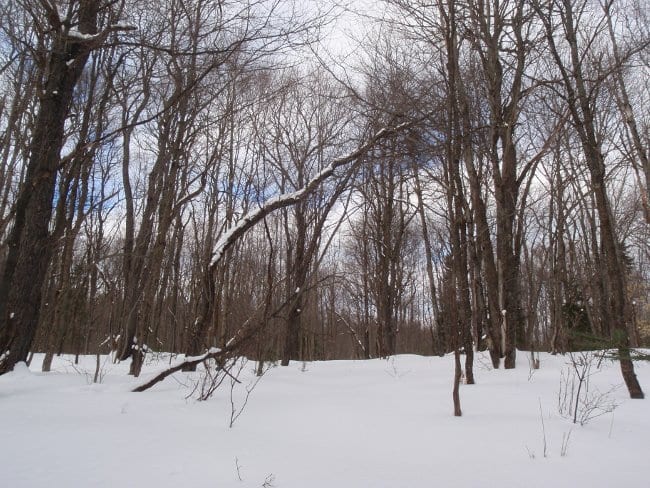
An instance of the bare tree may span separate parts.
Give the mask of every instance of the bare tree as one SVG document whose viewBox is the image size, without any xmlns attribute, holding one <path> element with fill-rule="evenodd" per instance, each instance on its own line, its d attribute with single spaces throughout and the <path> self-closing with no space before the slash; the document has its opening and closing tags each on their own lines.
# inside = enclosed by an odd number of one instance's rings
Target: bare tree
<svg viewBox="0 0 650 488">
<path fill-rule="evenodd" d="M 8 241 L 8 253 L 0 288 L 0 373 L 11 370 L 16 362 L 26 359 L 34 337 L 38 322 L 43 285 L 52 250 L 53 240 L 48 228 L 52 214 L 52 205 L 58 171 L 62 162 L 60 154 L 65 140 L 64 131 L 75 89 L 91 52 L 100 47 L 113 32 L 120 30 L 121 2 L 100 2 L 79 0 L 70 2 L 62 13 L 53 2 L 24 2 L 23 7 L 30 13 L 39 42 L 47 48 L 34 60 L 43 67 L 43 78 L 37 89 L 39 93 L 39 107 L 32 134 L 25 178 L 16 200 L 14 222 Z"/>
<path fill-rule="evenodd" d="M 626 273 L 623 251 L 617 237 L 609 196 L 607 192 L 606 163 L 602 148 L 602 141 L 598 136 L 596 111 L 598 84 L 603 78 L 603 73 L 596 71 L 591 63 L 590 48 L 599 31 L 588 31 L 589 27 L 580 23 L 590 8 L 587 2 L 582 1 L 575 4 L 568 0 L 557 2 L 535 2 L 535 7 L 545 30 L 552 57 L 559 72 L 564 99 L 567 105 L 574 128 L 578 135 L 590 177 L 591 189 L 595 198 L 595 206 L 598 216 L 605 271 L 611 295 L 608 302 L 607 318 L 611 324 L 612 333 L 619 350 L 622 374 L 632 398 L 643 398 L 643 393 L 634 372 L 634 368 L 629 352 L 628 322 L 630 317 L 626 293 Z M 567 44 L 560 43 L 556 35 L 558 30 L 563 34 Z M 587 44 L 583 45 L 580 39 L 587 39 Z"/>
<path fill-rule="evenodd" d="M 635 104 L 630 94 L 629 84 L 632 80 L 626 79 L 627 67 L 638 52 L 650 50 L 650 34 L 647 30 L 637 29 L 631 33 L 630 37 L 634 40 L 621 48 L 616 30 L 620 24 L 625 25 L 627 31 L 632 28 L 629 17 L 626 19 L 623 12 L 626 7 L 633 7 L 633 13 L 641 18 L 637 21 L 641 26 L 644 18 L 647 22 L 647 16 L 638 6 L 630 5 L 619 5 L 618 12 L 614 13 L 615 5 L 614 0 L 601 0 L 601 5 L 604 14 L 611 47 L 611 55 L 615 64 L 612 70 L 612 75 L 615 86 L 616 101 L 626 130 L 625 135 L 629 145 L 631 154 L 630 161 L 636 176 L 646 223 L 650 226 L 650 205 L 648 193 L 650 186 L 650 146 L 647 139 L 647 126 L 645 130 L 646 135 L 644 140 L 644 122 L 634 108 Z"/>
<path fill-rule="evenodd" d="M 346 105 L 340 89 L 336 87 L 324 72 L 316 70 L 312 73 L 289 73 L 278 82 L 286 87 L 269 106 L 269 124 L 264 129 L 262 143 L 264 155 L 274 170 L 277 190 L 283 193 L 297 190 L 319 172 L 336 147 L 345 146 L 349 137 L 350 123 L 353 112 Z M 289 208 L 282 211 L 285 243 L 286 269 L 286 300 L 289 305 L 286 314 L 286 328 L 282 358 L 282 365 L 288 365 L 290 360 L 299 360 L 306 357 L 302 319 L 310 297 L 314 291 L 314 279 L 318 274 L 319 257 L 326 249 L 329 241 L 325 233 L 330 213 L 349 183 L 349 174 L 330 185 L 325 185 L 306 199 Z"/>
</svg>

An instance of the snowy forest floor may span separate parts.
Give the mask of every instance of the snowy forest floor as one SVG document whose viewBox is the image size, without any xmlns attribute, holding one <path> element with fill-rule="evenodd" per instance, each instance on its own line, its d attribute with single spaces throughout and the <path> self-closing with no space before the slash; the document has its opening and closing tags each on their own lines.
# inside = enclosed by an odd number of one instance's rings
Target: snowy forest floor
<svg viewBox="0 0 650 488">
<path fill-rule="evenodd" d="M 454 418 L 451 397 L 453 356 L 440 357 L 398 356 L 385 360 L 316 362 L 271 368 L 254 388 L 242 413 L 230 429 L 231 411 L 242 408 L 247 388 L 255 378 L 253 361 L 246 364 L 232 397 L 228 378 L 210 400 L 201 402 L 189 397 L 200 373 L 178 373 L 143 394 L 128 391 L 168 364 L 163 356 L 147 365 L 138 379 L 127 376 L 128 364 L 114 364 L 102 357 L 102 383 L 92 384 L 96 358 L 83 356 L 75 367 L 70 356 L 55 358 L 52 373 L 39 373 L 43 356 L 35 355 L 30 372 L 23 364 L 0 378 L 0 485 L 6 487 L 247 487 L 307 488 L 454 487 L 587 487 L 640 486 L 647 477 L 650 436 L 650 409 L 646 400 L 629 400 L 617 364 L 606 359 L 590 378 L 589 393 L 614 391 L 600 399 L 603 405 L 614 401 L 618 407 L 580 427 L 558 413 L 559 391 L 566 381 L 568 357 L 540 354 L 541 369 L 530 371 L 527 353 L 520 352 L 516 370 L 493 370 L 486 355 L 479 355 L 475 364 L 476 385 L 461 385 L 462 418 Z M 650 366 L 646 363 L 635 363 L 644 392 L 650 393 Z"/>
</svg>

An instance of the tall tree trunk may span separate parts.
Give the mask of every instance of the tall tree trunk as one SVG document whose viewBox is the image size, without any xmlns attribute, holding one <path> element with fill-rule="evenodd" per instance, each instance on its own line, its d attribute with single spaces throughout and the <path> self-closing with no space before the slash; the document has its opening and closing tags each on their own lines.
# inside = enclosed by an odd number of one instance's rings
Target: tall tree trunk
<svg viewBox="0 0 650 488">
<path fill-rule="evenodd" d="M 48 69 L 32 138 L 25 180 L 16 201 L 14 225 L 8 239 L 8 254 L 3 276 L 0 282 L 0 374 L 12 370 L 17 361 L 25 361 L 34 338 L 39 318 L 42 290 L 52 251 L 53 244 L 49 230 L 55 186 L 60 162 L 60 154 L 64 140 L 64 128 L 75 88 L 83 70 L 95 41 L 70 35 L 62 23 L 50 26 L 55 32 L 51 50 L 48 56 Z M 93 0 L 78 1 L 78 31 L 92 39 L 97 31 L 96 23 L 100 3 Z"/>
<path fill-rule="evenodd" d="M 418 168 L 414 170 L 415 191 L 417 199 L 418 212 L 420 219 L 420 224 L 425 252 L 427 279 L 428 279 L 430 300 L 432 310 L 433 322 L 439 328 L 439 324 L 440 312 L 438 304 L 438 300 L 433 267 L 433 256 L 432 247 L 425 210 Z M 433 348 L 440 353 L 444 353 L 444 344 L 440 344 L 440 331 L 436 334 L 432 334 Z"/>
<path fill-rule="evenodd" d="M 560 72 L 567 95 L 568 109 L 579 137 L 590 176 L 591 190 L 594 197 L 600 226 L 600 237 L 605 269 L 601 271 L 605 276 L 609 286 L 609 300 L 604 303 L 608 313 L 609 327 L 619 352 L 621 372 L 631 398 L 643 398 L 644 395 L 634 371 L 634 365 L 630 358 L 628 322 L 630 317 L 627 299 L 626 272 L 623 254 L 616 235 L 615 225 L 606 185 L 606 167 L 601 145 L 597 135 L 595 109 L 592 90 L 588 87 L 588 79 L 584 72 L 584 56 L 580 51 L 578 29 L 578 21 L 584 12 L 575 12 L 572 0 L 562 0 L 561 27 L 564 32 L 570 56 L 569 61 L 565 61 L 557 47 L 553 19 L 553 12 L 545 9 L 544 5 L 536 4 L 536 8 L 541 20 L 544 24 L 551 53 Z"/>
</svg>

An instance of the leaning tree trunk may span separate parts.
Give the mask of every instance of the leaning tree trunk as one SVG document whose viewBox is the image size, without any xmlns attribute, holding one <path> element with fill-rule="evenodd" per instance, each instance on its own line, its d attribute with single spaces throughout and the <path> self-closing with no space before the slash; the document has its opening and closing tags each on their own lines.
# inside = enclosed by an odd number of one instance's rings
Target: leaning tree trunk
<svg viewBox="0 0 650 488">
<path fill-rule="evenodd" d="M 0 374 L 12 370 L 17 362 L 26 360 L 37 329 L 43 286 L 52 251 L 52 240 L 49 228 L 61 150 L 65 139 L 64 128 L 75 89 L 91 51 L 96 43 L 98 1 L 80 1 L 79 6 L 79 17 L 78 30 L 83 35 L 72 35 L 61 22 L 52 22 L 51 28 L 55 32 L 52 46 L 47 58 L 47 72 L 30 147 L 30 152 L 25 179 L 16 200 L 14 226 L 8 238 L 8 253 L 4 273 L 0 282 Z"/>
<path fill-rule="evenodd" d="M 629 315 L 626 302 L 627 287 L 626 289 L 625 268 L 622 254 L 615 235 L 614 225 L 605 185 L 605 168 L 600 151 L 595 151 L 591 155 L 595 164 L 589 164 L 593 190 L 595 195 L 600 224 L 601 238 L 606 264 L 606 270 L 611 292 L 610 305 L 611 330 L 618 350 L 621 372 L 631 398 L 642 399 L 644 395 L 635 373 L 633 363 L 630 356 L 630 345 L 627 323 Z"/>
<path fill-rule="evenodd" d="M 579 137 L 590 176 L 591 190 L 594 196 L 600 225 L 600 238 L 605 268 L 602 272 L 605 276 L 609 286 L 609 300 L 605 307 L 609 320 L 609 328 L 619 353 L 621 371 L 631 398 L 645 398 L 635 373 L 629 349 L 628 312 L 625 262 L 616 234 L 615 225 L 606 185 L 606 167 L 601 145 L 596 130 L 596 108 L 594 104 L 593 91 L 584 72 L 584 54 L 580 52 L 578 32 L 578 22 L 582 12 L 574 12 L 575 7 L 570 0 L 563 0 L 561 4 L 562 12 L 562 24 L 570 56 L 568 63 L 561 55 L 556 44 L 555 31 L 551 14 L 537 4 L 536 9 L 545 28 L 550 50 L 560 72 L 567 94 L 568 109 Z"/>
</svg>

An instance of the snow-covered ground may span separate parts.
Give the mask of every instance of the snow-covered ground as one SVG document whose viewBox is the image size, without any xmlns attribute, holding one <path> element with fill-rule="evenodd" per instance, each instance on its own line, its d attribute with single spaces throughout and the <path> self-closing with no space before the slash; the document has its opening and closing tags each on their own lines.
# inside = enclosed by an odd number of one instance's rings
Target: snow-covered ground
<svg viewBox="0 0 650 488">
<path fill-rule="evenodd" d="M 461 386 L 463 418 L 452 417 L 451 388 L 453 358 L 399 356 L 386 360 L 318 362 L 271 368 L 251 393 L 247 406 L 230 429 L 231 407 L 230 384 L 227 380 L 209 401 L 200 402 L 188 397 L 198 374 L 179 373 L 145 393 L 132 393 L 128 390 L 165 366 L 163 362 L 148 364 L 139 380 L 126 376 L 127 365 L 104 362 L 102 384 L 92 384 L 95 358 L 86 357 L 74 368 L 70 358 L 55 358 L 53 373 L 39 373 L 42 357 L 35 356 L 31 372 L 24 365 L 0 378 L 0 486 L 7 487 L 263 487 L 293 488 L 420 487 L 604 487 L 645 485 L 650 451 L 650 409 L 646 400 L 629 400 L 623 385 L 610 395 L 619 407 L 580 427 L 558 414 L 558 392 L 568 357 L 541 356 L 541 369 L 530 372 L 527 356 L 520 352 L 517 370 L 492 370 L 484 356 L 476 362 L 476 385 Z M 600 371 L 591 377 L 591 391 L 604 391 L 622 383 L 617 365 L 605 360 Z M 247 363 L 234 394 L 235 411 L 239 410 L 255 364 Z M 650 366 L 638 362 L 636 371 L 647 394 L 650 390 Z"/>
</svg>

